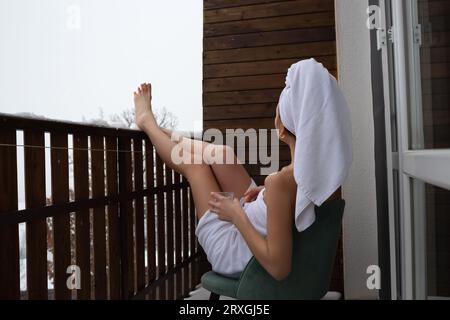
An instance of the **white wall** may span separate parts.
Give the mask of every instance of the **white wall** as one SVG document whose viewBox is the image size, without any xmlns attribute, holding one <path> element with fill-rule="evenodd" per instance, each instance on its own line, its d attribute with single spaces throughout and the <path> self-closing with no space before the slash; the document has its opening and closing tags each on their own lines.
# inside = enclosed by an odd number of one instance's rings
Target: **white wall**
<svg viewBox="0 0 450 320">
<path fill-rule="evenodd" d="M 348 101 L 352 117 L 354 152 L 354 162 L 348 179 L 343 189 L 344 197 L 347 203 L 344 218 L 344 268 L 345 290 L 346 299 L 378 299 L 378 292 L 369 290 L 366 285 L 367 277 L 366 270 L 368 265 L 378 265 L 376 198 L 375 175 L 374 140 L 374 127 L 371 82 L 370 45 L 370 35 L 366 25 L 368 0 L 335 0 L 336 14 L 339 79 L 341 86 Z"/>
</svg>

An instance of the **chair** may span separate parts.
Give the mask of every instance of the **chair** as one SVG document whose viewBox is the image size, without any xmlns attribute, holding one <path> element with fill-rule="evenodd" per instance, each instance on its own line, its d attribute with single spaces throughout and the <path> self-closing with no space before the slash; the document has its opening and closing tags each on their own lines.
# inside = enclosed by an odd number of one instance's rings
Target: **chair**
<svg viewBox="0 0 450 320">
<path fill-rule="evenodd" d="M 325 204 L 320 207 L 316 207 L 316 222 L 301 234 L 295 229 L 293 241 L 292 271 L 286 279 L 280 282 L 270 276 L 254 257 L 250 261 L 238 279 L 227 278 L 211 271 L 203 275 L 201 281 L 203 287 L 211 292 L 210 300 L 218 300 L 221 295 L 242 300 L 318 300 L 325 296 L 328 291 L 341 230 L 342 220 L 345 204 L 345 200 L 336 200 Z"/>
</svg>

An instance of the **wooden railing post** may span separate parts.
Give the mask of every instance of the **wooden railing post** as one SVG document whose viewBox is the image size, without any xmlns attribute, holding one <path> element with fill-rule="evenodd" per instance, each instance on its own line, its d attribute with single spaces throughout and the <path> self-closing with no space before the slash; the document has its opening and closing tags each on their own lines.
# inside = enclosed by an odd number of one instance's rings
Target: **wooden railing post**
<svg viewBox="0 0 450 320">
<path fill-rule="evenodd" d="M 107 286 L 106 263 L 106 231 L 105 226 L 106 222 L 105 211 L 105 206 L 98 206 L 93 209 L 94 250 L 94 260 L 95 270 L 94 274 L 95 286 L 95 299 L 105 300 L 107 297 Z M 104 171 L 105 167 L 104 150 L 104 138 L 101 136 L 91 136 L 91 161 L 92 183 L 92 194 L 94 198 L 105 196 L 105 176 Z"/>
<path fill-rule="evenodd" d="M 29 299 L 48 299 L 47 284 L 47 230 L 46 219 L 40 218 L 26 223 L 26 231 L 27 261 L 27 286 Z M 45 167 L 44 136 L 44 131 L 37 131 L 25 130 L 24 135 L 24 145 L 33 147 L 25 147 L 25 184 L 26 206 L 28 209 L 41 207 L 46 205 Z"/>
<path fill-rule="evenodd" d="M 175 190 L 174 212 L 175 222 L 175 268 L 180 268 L 182 261 L 182 222 L 181 199 L 181 188 L 180 184 L 181 182 L 181 178 L 180 173 L 174 172 L 174 182 L 177 186 Z M 180 271 L 176 276 L 175 287 L 175 291 L 176 297 L 180 297 L 182 294 L 182 279 Z"/>
<path fill-rule="evenodd" d="M 139 292 L 145 288 L 145 252 L 144 245 L 145 240 L 144 229 L 144 209 L 143 196 L 139 196 L 135 201 L 135 223 L 136 267 L 136 272 L 137 286 L 136 291 Z M 133 138 L 134 154 L 134 181 L 135 191 L 139 192 L 144 189 L 143 184 L 143 145 L 142 147 L 143 140 L 140 138 Z"/>
<path fill-rule="evenodd" d="M 121 281 L 122 299 L 130 299 L 134 293 L 134 272 L 133 235 L 133 209 L 131 201 L 123 198 L 122 197 L 132 192 L 133 191 L 132 180 L 131 142 L 130 138 L 124 137 L 119 137 L 119 193 L 121 197 L 120 201 L 120 214 L 121 246 Z"/>
<path fill-rule="evenodd" d="M 18 223 L 7 225 L 0 225 L 0 300 L 9 299 L 20 299 L 20 280 L 19 257 L 19 236 Z M 17 176 L 16 130 L 10 129 L 4 129 L 0 127 L 0 145 L 0 162 L 0 179 L 2 186 L 2 190 L 0 193 L 0 217 L 2 212 L 17 210 L 18 205 Z"/>
<path fill-rule="evenodd" d="M 181 177 L 179 173 L 175 172 L 174 175 L 174 182 L 177 187 L 175 190 L 174 212 L 175 220 L 175 266 L 178 267 L 181 265 L 182 259 L 182 221 L 181 198 L 181 187 L 180 185 L 181 181 Z"/>
<path fill-rule="evenodd" d="M 154 181 L 154 151 L 153 146 L 147 138 L 145 147 L 146 153 L 146 176 L 148 193 L 147 196 L 147 223 L 146 227 L 147 233 L 147 243 L 148 281 L 147 286 L 156 279 L 156 236 L 155 211 L 154 207 L 155 203 L 154 198 L 155 200 L 154 190 L 155 192 Z"/>
<path fill-rule="evenodd" d="M 76 210 L 76 263 L 81 272 L 81 289 L 77 291 L 77 299 L 82 300 L 89 300 L 91 296 L 90 254 L 90 218 L 89 209 Z M 73 136 L 74 156 L 74 174 L 75 200 L 81 201 L 89 198 L 89 175 L 88 152 L 88 139 L 86 135 L 78 134 Z"/>
<path fill-rule="evenodd" d="M 165 225 L 164 218 L 165 214 L 164 203 L 164 193 L 163 189 L 164 183 L 164 171 L 163 173 L 164 163 L 158 155 L 156 158 L 156 167 L 157 189 L 157 214 L 156 212 L 157 219 L 158 247 L 157 245 L 158 255 L 158 277 L 162 276 L 166 271 L 165 246 Z"/>
<path fill-rule="evenodd" d="M 190 233 L 190 256 L 194 256 L 193 255 L 198 252 L 196 247 L 197 241 L 195 233 L 196 223 L 196 217 L 195 206 L 192 191 L 190 187 L 189 189 L 189 215 L 190 227 L 189 225 Z"/>
<path fill-rule="evenodd" d="M 121 247 L 121 237 L 119 215 L 119 206 L 116 201 L 108 206 L 108 233 L 109 245 L 108 249 L 109 259 L 109 277 L 110 299 L 119 300 L 121 296 L 121 271 L 120 267 Z M 106 137 L 106 144 L 107 152 L 106 156 L 107 192 L 108 196 L 114 196 L 118 195 L 118 167 L 117 163 L 118 159 L 118 154 L 117 150 L 118 146 L 116 137 Z"/>
<path fill-rule="evenodd" d="M 183 248 L 183 261 L 187 261 L 189 254 L 189 213 L 188 208 L 189 210 L 188 188 L 187 186 L 183 186 L 182 189 L 182 224 L 183 236 L 182 240 Z M 182 177 L 182 182 L 186 184 L 187 181 L 185 177 Z"/>
<path fill-rule="evenodd" d="M 174 207 L 173 202 L 173 193 L 172 189 L 173 187 L 173 172 L 171 168 L 166 164 L 165 169 L 165 187 L 167 188 L 167 192 L 165 193 L 166 201 L 166 218 L 165 216 L 166 224 L 166 230 L 167 252 L 167 272 L 173 271 L 174 267 L 174 213 L 173 211 Z M 173 278 L 169 278 L 168 285 L 168 292 L 167 299 L 170 300 L 174 298 Z"/>
<path fill-rule="evenodd" d="M 66 281 L 68 274 L 65 272 L 71 263 L 70 222 L 70 218 L 69 214 L 66 214 L 53 217 L 54 247 L 54 271 L 55 275 L 54 280 L 55 299 L 60 300 L 67 300 L 71 298 L 71 292 L 67 287 Z M 53 204 L 64 204 L 69 202 L 69 174 L 68 149 L 68 136 L 64 133 L 51 133 L 51 165 L 52 187 L 52 200 Z"/>
</svg>

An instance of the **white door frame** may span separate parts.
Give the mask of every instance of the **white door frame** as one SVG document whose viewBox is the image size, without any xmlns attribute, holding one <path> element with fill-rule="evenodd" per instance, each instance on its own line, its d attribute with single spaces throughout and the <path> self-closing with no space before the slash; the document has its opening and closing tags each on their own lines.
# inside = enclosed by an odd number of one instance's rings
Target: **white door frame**
<svg viewBox="0 0 450 320">
<path fill-rule="evenodd" d="M 398 120 L 398 151 L 399 193 L 401 248 L 401 272 L 402 276 L 401 291 L 404 299 L 427 299 L 426 276 L 426 243 L 424 223 L 425 213 L 424 182 L 446 189 L 450 189 L 450 149 L 444 150 L 414 150 L 423 148 L 423 124 L 421 108 L 420 43 L 415 43 L 414 27 L 417 23 L 417 0 L 409 0 L 405 1 L 393 0 L 392 7 L 394 44 L 395 80 L 395 92 L 389 92 L 389 85 L 385 85 L 385 98 L 394 93 Z M 387 135 L 388 176 L 392 176 L 393 168 L 395 163 L 389 139 L 391 135 L 390 111 L 389 104 L 386 104 L 387 117 L 386 122 Z M 392 179 L 388 179 L 389 188 L 389 219 L 390 223 L 394 222 L 393 195 L 394 189 Z M 391 270 L 396 270 L 395 261 L 395 236 L 396 231 L 391 224 L 390 228 L 391 248 Z M 396 272 L 391 272 L 392 298 L 396 298 Z M 383 70 L 388 66 L 387 54 L 383 53 Z M 390 81 L 386 72 L 384 79 Z"/>
</svg>

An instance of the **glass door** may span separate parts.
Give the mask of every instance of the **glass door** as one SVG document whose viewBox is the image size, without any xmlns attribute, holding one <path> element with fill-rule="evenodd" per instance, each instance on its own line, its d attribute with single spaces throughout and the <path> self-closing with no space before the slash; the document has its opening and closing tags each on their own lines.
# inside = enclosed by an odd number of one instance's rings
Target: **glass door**
<svg viewBox="0 0 450 320">
<path fill-rule="evenodd" d="M 392 142 L 388 144 L 392 158 L 388 159 L 394 178 L 390 179 L 391 220 L 396 224 L 391 233 L 391 239 L 397 239 L 391 249 L 397 273 L 392 273 L 393 281 L 396 285 L 396 297 L 406 299 L 450 298 L 450 100 L 450 0 L 414 0 L 394 1 L 382 1 L 386 8 L 386 12 L 392 20 L 391 34 L 393 34 L 391 47 L 392 59 L 388 47 L 384 54 L 385 64 L 389 69 L 385 78 L 391 83 L 385 88 L 390 98 L 387 104 L 390 108 L 387 130 Z M 389 73 L 394 74 L 389 79 Z"/>
</svg>

